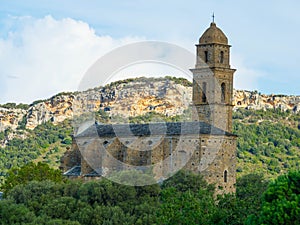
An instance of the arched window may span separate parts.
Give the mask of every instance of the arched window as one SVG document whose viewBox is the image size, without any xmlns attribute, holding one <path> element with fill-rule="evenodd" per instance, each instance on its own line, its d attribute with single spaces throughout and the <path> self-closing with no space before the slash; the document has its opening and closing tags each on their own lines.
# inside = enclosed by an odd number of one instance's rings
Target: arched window
<svg viewBox="0 0 300 225">
<path fill-rule="evenodd" d="M 228 173 L 226 169 L 224 172 L 224 182 L 227 183 L 228 175 Z"/>
<path fill-rule="evenodd" d="M 224 52 L 222 50 L 220 53 L 220 63 L 224 63 Z"/>
<path fill-rule="evenodd" d="M 222 83 L 221 86 L 221 102 L 224 103 L 225 103 L 226 90 L 226 86 L 225 83 Z"/>
<path fill-rule="evenodd" d="M 205 53 L 205 62 L 206 64 L 209 60 L 209 58 L 208 51 L 203 52 Z"/>
<path fill-rule="evenodd" d="M 203 82 L 202 91 L 202 101 L 204 104 L 207 100 L 206 96 L 207 84 L 206 82 Z"/>
</svg>

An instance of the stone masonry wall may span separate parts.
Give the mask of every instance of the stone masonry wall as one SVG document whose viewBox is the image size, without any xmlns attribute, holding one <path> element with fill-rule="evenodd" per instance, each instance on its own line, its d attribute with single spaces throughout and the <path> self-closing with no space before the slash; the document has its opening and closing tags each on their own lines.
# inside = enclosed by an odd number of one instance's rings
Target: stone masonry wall
<svg viewBox="0 0 300 225">
<path fill-rule="evenodd" d="M 235 173 L 236 157 L 235 153 L 236 145 L 236 136 L 190 135 L 175 135 L 173 136 L 149 136 L 121 138 L 114 137 L 98 138 L 92 141 L 82 139 L 79 141 L 82 158 L 77 162 L 81 163 L 82 171 L 82 175 L 90 173 L 94 169 L 102 171 L 103 175 L 107 175 L 114 171 L 131 168 L 129 166 L 141 166 L 142 169 L 146 166 L 152 166 L 155 177 L 157 180 L 166 178 L 175 172 L 181 169 L 185 169 L 202 174 L 207 181 L 216 185 L 218 193 L 226 193 L 235 191 Z M 70 162 L 77 158 L 77 154 L 69 154 Z M 78 150 L 78 147 L 73 150 Z"/>
</svg>

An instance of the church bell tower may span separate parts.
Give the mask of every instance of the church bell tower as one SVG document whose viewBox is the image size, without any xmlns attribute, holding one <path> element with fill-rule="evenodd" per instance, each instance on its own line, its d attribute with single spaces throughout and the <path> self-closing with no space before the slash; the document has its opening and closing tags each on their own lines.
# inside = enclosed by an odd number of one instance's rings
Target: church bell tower
<svg viewBox="0 0 300 225">
<path fill-rule="evenodd" d="M 230 46 L 227 38 L 220 28 L 219 29 L 213 21 L 208 28 L 199 39 L 199 44 L 196 45 L 197 51 L 196 67 L 191 70 L 193 74 L 193 103 L 197 111 L 197 112 L 194 116 L 194 120 L 200 120 L 222 129 L 228 132 L 232 132 L 232 112 L 233 104 L 232 106 L 233 86 L 233 75 L 236 70 L 230 67 Z"/>
</svg>

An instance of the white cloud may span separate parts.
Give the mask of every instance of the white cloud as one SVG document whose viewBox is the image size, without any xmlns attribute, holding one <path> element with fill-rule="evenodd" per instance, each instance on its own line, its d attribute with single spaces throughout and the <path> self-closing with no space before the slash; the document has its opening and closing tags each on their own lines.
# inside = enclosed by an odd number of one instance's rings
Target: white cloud
<svg viewBox="0 0 300 225">
<path fill-rule="evenodd" d="M 24 17 L 10 18 L 16 25 L 6 37 L 0 40 L 0 103 L 8 102 L 25 102 L 29 103 L 34 100 L 46 98 L 61 91 L 77 90 L 78 85 L 86 70 L 101 56 L 117 46 L 137 41 L 143 40 L 145 38 L 137 37 L 127 37 L 116 39 L 109 36 L 100 36 L 96 35 L 94 30 L 86 23 L 69 18 L 57 20 L 50 16 L 39 19 L 28 17 Z"/>
<path fill-rule="evenodd" d="M 146 39 L 142 37 L 133 37 L 129 36 L 117 39 L 109 36 L 99 36 L 95 32 L 87 23 L 68 18 L 58 20 L 49 15 L 39 19 L 30 17 L 9 17 L 9 24 L 12 24 L 4 38 L 0 39 L 0 103 L 11 102 L 24 102 L 29 103 L 35 100 L 47 98 L 61 91 L 76 91 L 80 82 L 85 73 L 94 63 L 101 56 L 115 48 L 122 45 Z M 235 75 L 235 88 L 252 90 L 258 88 L 259 78 L 264 76 L 261 72 L 250 69 L 244 59 L 240 55 L 232 54 L 232 67 L 239 68 Z M 170 68 L 157 68 L 152 65 L 137 65 L 137 66 L 121 72 L 119 75 L 131 77 L 130 74 L 134 72 L 139 75 L 145 74 L 145 69 L 153 75 L 160 75 L 170 73 Z M 181 41 L 182 46 L 189 46 L 187 42 Z M 179 75 L 178 71 L 173 75 Z"/>
</svg>

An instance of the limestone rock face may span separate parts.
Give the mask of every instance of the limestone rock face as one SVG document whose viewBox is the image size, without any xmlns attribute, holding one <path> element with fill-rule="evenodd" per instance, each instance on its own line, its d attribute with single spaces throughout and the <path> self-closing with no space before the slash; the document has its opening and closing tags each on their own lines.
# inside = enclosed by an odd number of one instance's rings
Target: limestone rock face
<svg viewBox="0 0 300 225">
<path fill-rule="evenodd" d="M 25 116 L 27 112 L 26 110 L 18 109 L 11 109 L 1 108 L 0 106 L 0 132 L 10 128 L 13 130 L 15 130 L 18 126 L 19 122 L 22 121 L 23 117 Z"/>
<path fill-rule="evenodd" d="M 73 103 L 74 99 L 74 95 L 62 95 L 60 96 L 55 96 L 48 100 L 37 104 L 30 107 L 27 113 L 26 118 L 27 116 L 27 121 L 26 128 L 30 129 L 34 129 L 37 125 L 44 123 L 50 120 L 52 122 L 55 124 L 63 121 L 64 120 L 73 116 L 72 108 L 71 107 Z"/>
<path fill-rule="evenodd" d="M 189 105 L 191 101 L 191 87 L 185 87 L 179 84 L 175 84 L 174 82 L 170 81 L 164 82 L 157 82 L 151 83 L 139 82 L 123 85 L 116 90 L 114 98 L 112 101 L 106 102 L 105 101 L 104 106 L 110 106 L 110 115 L 120 115 L 124 117 L 141 115 L 151 111 L 153 111 L 170 116 L 181 114 Z"/>
<path fill-rule="evenodd" d="M 168 116 L 172 116 L 182 114 L 185 109 L 187 109 L 192 102 L 192 87 L 185 86 L 168 79 L 150 80 L 151 79 L 142 78 L 127 82 L 120 82 L 113 85 L 91 89 L 83 92 L 67 93 L 62 93 L 54 96 L 49 99 L 30 105 L 29 110 L 11 108 L 9 109 L 0 107 L 0 132 L 4 131 L 9 128 L 15 131 L 21 122 L 25 122 L 27 129 L 33 129 L 38 125 L 50 121 L 56 124 L 86 111 L 95 111 L 101 109 L 106 111 L 111 115 L 119 115 L 123 117 L 136 116 L 144 114 L 151 111 L 157 112 Z M 234 94 L 233 101 L 234 109 L 241 108 L 258 110 L 277 109 L 284 111 L 289 110 L 293 113 L 300 113 L 300 96 L 270 95 L 260 94 L 255 91 L 250 91 L 234 90 Z"/>
<path fill-rule="evenodd" d="M 89 111 L 95 111 L 101 109 L 106 111 L 111 115 L 119 115 L 123 117 L 135 116 L 144 114 L 148 112 L 153 111 L 170 116 L 181 114 L 189 105 L 191 101 L 191 87 L 187 87 L 165 79 L 161 79 L 152 83 L 147 79 L 139 79 L 134 81 L 105 86 L 88 90 L 83 92 L 69 93 L 62 93 L 54 96 L 49 99 L 30 105 L 28 110 L 0 108 L 0 132 L 10 128 L 15 131 L 20 123 L 25 117 L 26 129 L 32 129 L 41 124 L 50 121 L 56 124 L 74 116 Z"/>
<path fill-rule="evenodd" d="M 235 109 L 240 108 L 259 110 L 276 109 L 280 109 L 281 111 L 285 111 L 289 110 L 294 113 L 299 113 L 300 109 L 299 110 L 300 100 L 300 96 L 296 96 L 276 95 L 272 94 L 270 95 L 260 94 L 255 91 L 249 91 L 235 90 L 234 93 L 233 104 L 235 107 Z"/>
</svg>

